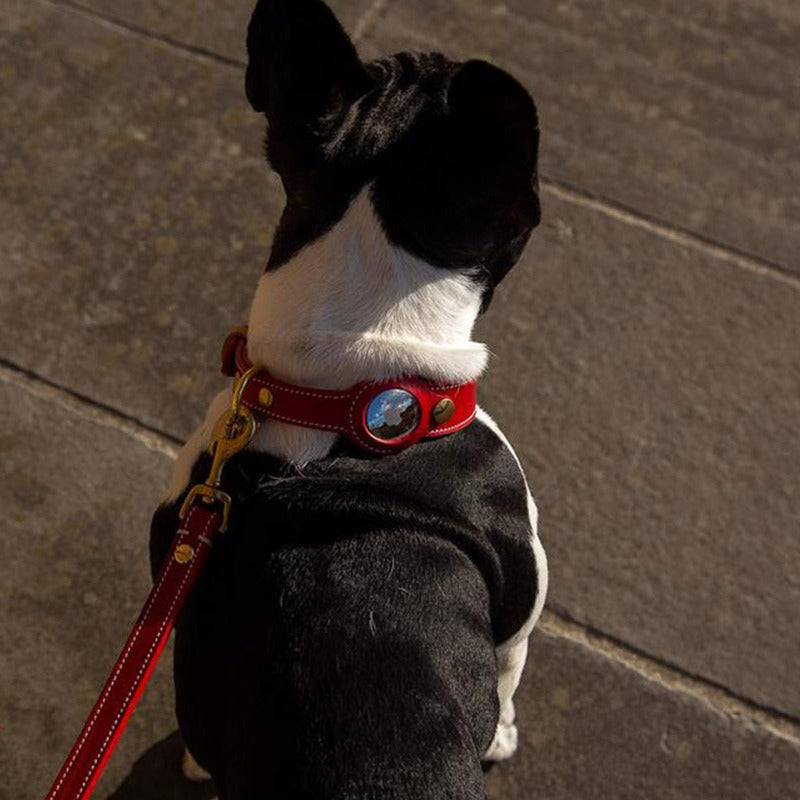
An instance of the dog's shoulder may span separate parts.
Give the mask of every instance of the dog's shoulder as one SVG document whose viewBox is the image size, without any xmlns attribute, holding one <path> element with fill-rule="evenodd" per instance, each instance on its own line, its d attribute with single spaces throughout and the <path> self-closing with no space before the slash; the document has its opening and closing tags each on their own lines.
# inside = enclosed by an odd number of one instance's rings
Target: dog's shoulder
<svg viewBox="0 0 800 800">
<path fill-rule="evenodd" d="M 543 569 L 536 552 L 536 511 L 518 459 L 494 421 L 481 410 L 472 425 L 457 434 L 427 441 L 389 457 L 372 457 L 342 439 L 327 457 L 300 468 L 278 457 L 259 452 L 245 452 L 236 457 L 226 469 L 224 486 L 234 499 L 232 532 L 268 528 L 271 536 L 254 538 L 265 551 L 280 547 L 302 547 L 326 545 L 363 536 L 385 536 L 400 557 L 410 557 L 404 543 L 421 534 L 436 548 L 444 544 L 465 554 L 481 572 L 490 591 L 495 641 L 506 641 L 520 629 L 531 614 L 543 588 Z M 180 498 L 156 511 L 151 532 L 151 559 L 154 571 L 159 567 L 178 524 L 177 514 Z M 202 481 L 209 457 L 204 453 L 194 465 L 190 483 Z"/>
</svg>

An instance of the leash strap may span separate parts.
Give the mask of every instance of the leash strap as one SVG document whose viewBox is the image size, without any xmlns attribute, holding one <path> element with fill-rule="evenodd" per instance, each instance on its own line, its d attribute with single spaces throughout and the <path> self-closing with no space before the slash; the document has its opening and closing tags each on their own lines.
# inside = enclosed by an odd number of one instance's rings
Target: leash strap
<svg viewBox="0 0 800 800">
<path fill-rule="evenodd" d="M 90 796 L 146 686 L 190 591 L 201 573 L 216 535 L 227 528 L 232 499 L 220 486 L 223 467 L 232 456 L 244 449 L 255 433 L 256 423 L 251 413 L 242 403 L 242 395 L 255 370 L 236 379 L 232 392 L 230 409 L 221 416 L 215 426 L 211 441 L 212 465 L 206 483 L 195 486 L 189 492 L 180 513 L 181 523 L 162 567 L 137 621 L 78 738 L 45 800 L 84 800 Z"/>
<path fill-rule="evenodd" d="M 193 585 L 201 572 L 214 538 L 221 528 L 222 514 L 202 505 L 191 506 L 173 541 L 167 558 L 137 621 L 107 681 L 78 738 L 47 796 L 47 800 L 83 800 L 90 796 L 128 721 L 145 688 L 177 618 Z"/>
</svg>

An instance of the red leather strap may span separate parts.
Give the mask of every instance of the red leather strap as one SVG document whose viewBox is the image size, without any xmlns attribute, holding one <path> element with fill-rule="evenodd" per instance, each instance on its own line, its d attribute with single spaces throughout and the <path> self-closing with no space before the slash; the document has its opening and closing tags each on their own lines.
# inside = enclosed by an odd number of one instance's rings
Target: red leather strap
<svg viewBox="0 0 800 800">
<path fill-rule="evenodd" d="M 280 381 L 263 369 L 251 379 L 243 395 L 243 403 L 259 416 L 295 425 L 334 432 L 347 437 L 361 448 L 375 454 L 387 454 L 407 448 L 423 439 L 444 436 L 465 428 L 473 421 L 476 413 L 476 382 L 457 385 L 441 385 L 419 378 L 400 378 L 385 382 L 363 382 L 344 390 L 324 390 L 299 386 Z M 372 400 L 384 392 L 398 388 L 414 396 L 419 404 L 421 422 L 412 432 L 394 441 L 381 440 L 372 434 L 366 421 L 367 410 Z M 222 373 L 229 376 L 245 374 L 253 366 L 247 353 L 246 329 L 237 329 L 224 342 L 222 357 Z M 442 416 L 435 413 L 442 402 L 450 402 L 449 414 Z"/>
<path fill-rule="evenodd" d="M 204 506 L 193 506 L 174 539 L 167 558 L 138 619 L 84 727 L 47 796 L 47 800 L 83 800 L 90 796 L 147 683 L 191 588 L 201 572 L 214 538 L 220 528 L 222 515 Z"/>
</svg>

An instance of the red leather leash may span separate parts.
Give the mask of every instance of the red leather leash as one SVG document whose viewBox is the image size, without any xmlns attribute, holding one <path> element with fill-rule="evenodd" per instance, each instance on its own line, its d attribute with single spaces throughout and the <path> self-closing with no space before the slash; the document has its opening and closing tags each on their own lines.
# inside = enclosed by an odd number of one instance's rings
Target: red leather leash
<svg viewBox="0 0 800 800">
<path fill-rule="evenodd" d="M 181 523 L 168 554 L 140 615 L 90 715 L 45 800 L 83 800 L 90 796 L 128 721 L 141 696 L 193 585 L 201 573 L 215 536 L 227 528 L 231 499 L 220 487 L 221 472 L 229 458 L 244 448 L 253 436 L 256 426 L 253 416 L 241 403 L 242 394 L 253 371 L 237 379 L 232 393 L 231 408 L 217 421 L 212 438 L 213 461 L 207 482 L 191 489 L 180 513 Z"/>
<path fill-rule="evenodd" d="M 90 715 L 47 796 L 47 800 L 83 800 L 90 796 L 150 677 L 188 594 L 202 569 L 214 538 L 222 524 L 222 513 L 200 506 L 192 506 L 174 540 L 169 554 L 140 615 Z"/>
<path fill-rule="evenodd" d="M 45 800 L 84 800 L 90 796 L 141 696 L 194 583 L 200 575 L 215 536 L 227 527 L 232 499 L 221 489 L 221 473 L 227 461 L 248 444 L 257 429 L 254 415 L 343 434 L 374 455 L 396 452 L 426 438 L 442 436 L 469 426 L 476 413 L 475 382 L 444 387 L 415 377 L 382 383 L 362 383 L 343 391 L 309 389 L 281 382 L 250 362 L 246 350 L 246 331 L 240 329 L 227 338 L 223 352 L 223 373 L 236 378 L 229 410 L 217 421 L 212 438 L 212 464 L 207 482 L 191 488 L 181 510 L 181 524 L 166 559 L 136 623 L 86 723 Z"/>
</svg>

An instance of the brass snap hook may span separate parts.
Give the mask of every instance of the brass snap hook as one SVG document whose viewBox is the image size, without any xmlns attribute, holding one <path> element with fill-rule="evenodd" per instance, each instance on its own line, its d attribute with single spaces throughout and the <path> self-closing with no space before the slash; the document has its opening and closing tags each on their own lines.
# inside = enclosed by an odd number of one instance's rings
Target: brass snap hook
<svg viewBox="0 0 800 800">
<path fill-rule="evenodd" d="M 180 518 L 184 519 L 193 505 L 198 499 L 207 504 L 218 502 L 223 506 L 223 521 L 219 530 L 223 531 L 227 528 L 230 515 L 231 497 L 221 489 L 221 478 L 224 467 L 231 457 L 244 449 L 253 437 L 257 429 L 257 425 L 254 415 L 243 403 L 244 391 L 254 375 L 260 371 L 260 367 L 254 366 L 237 379 L 232 391 L 230 408 L 217 421 L 213 430 L 209 449 L 212 454 L 212 465 L 206 482 L 193 487 L 188 494 L 180 512 Z"/>
</svg>

